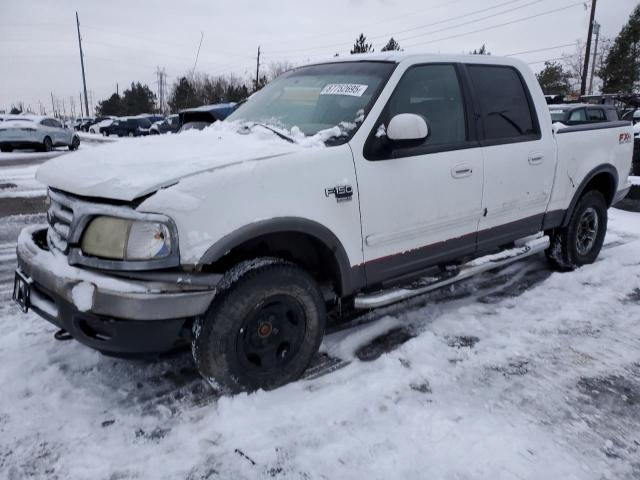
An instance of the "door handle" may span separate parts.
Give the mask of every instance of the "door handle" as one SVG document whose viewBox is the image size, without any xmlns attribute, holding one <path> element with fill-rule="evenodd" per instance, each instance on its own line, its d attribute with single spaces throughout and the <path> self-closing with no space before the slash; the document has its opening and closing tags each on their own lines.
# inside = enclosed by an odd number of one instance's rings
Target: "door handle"
<svg viewBox="0 0 640 480">
<path fill-rule="evenodd" d="M 463 163 L 452 166 L 451 173 L 453 178 L 463 178 L 471 176 L 473 172 L 472 167 L 467 163 Z"/>
<path fill-rule="evenodd" d="M 531 153 L 528 158 L 528 160 L 529 164 L 533 165 L 537 165 L 542 163 L 544 158 L 544 155 L 540 153 Z"/>
</svg>

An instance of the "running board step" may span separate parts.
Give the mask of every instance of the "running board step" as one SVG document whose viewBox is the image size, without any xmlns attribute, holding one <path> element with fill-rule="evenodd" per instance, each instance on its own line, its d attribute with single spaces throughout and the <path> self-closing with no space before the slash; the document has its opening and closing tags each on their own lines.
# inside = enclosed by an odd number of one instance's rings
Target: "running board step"
<svg viewBox="0 0 640 480">
<path fill-rule="evenodd" d="M 498 253 L 477 258 L 457 268 L 451 273 L 446 273 L 441 276 L 421 279 L 416 288 L 398 287 L 393 288 L 368 294 L 358 294 L 354 300 L 354 308 L 359 309 L 372 309 L 388 305 L 420 295 L 474 276 L 480 273 L 504 266 L 529 256 L 537 254 L 547 249 L 550 244 L 549 236 L 543 236 L 534 239 L 530 239 L 515 247 Z"/>
</svg>

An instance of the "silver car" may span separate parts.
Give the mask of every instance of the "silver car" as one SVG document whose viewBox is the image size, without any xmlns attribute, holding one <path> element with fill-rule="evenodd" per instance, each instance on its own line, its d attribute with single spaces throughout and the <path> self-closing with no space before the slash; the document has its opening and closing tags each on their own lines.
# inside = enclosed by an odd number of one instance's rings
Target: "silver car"
<svg viewBox="0 0 640 480">
<path fill-rule="evenodd" d="M 62 123 L 54 118 L 42 116 L 21 115 L 7 118 L 0 124 L 0 151 L 5 152 L 23 148 L 51 151 L 54 147 L 65 146 L 72 150 L 76 150 L 80 144 L 80 137 L 70 129 L 64 127 Z"/>
</svg>

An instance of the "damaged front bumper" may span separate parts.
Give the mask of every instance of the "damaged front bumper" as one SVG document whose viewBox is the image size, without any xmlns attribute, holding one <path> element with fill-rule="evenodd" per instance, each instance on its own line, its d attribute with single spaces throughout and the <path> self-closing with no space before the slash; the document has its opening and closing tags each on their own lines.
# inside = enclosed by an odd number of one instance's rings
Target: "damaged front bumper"
<svg viewBox="0 0 640 480">
<path fill-rule="evenodd" d="M 116 354 L 139 354 L 158 353 L 170 350 L 189 338 L 188 328 L 194 318 L 205 313 L 215 294 L 215 287 L 222 276 L 215 274 L 191 274 L 179 271 L 141 272 L 123 276 L 68 265 L 67 256 L 49 250 L 46 243 L 46 226 L 24 228 L 20 235 L 17 249 L 18 271 L 28 282 L 27 306 L 55 325 L 69 332 L 73 338 L 84 344 L 101 351 Z"/>
</svg>

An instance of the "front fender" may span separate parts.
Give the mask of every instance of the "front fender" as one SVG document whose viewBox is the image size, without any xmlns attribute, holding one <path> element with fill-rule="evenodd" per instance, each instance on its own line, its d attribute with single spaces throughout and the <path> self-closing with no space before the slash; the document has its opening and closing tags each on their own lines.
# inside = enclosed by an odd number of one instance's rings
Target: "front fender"
<svg viewBox="0 0 640 480">
<path fill-rule="evenodd" d="M 196 266 L 199 271 L 206 265 L 214 263 L 230 251 L 246 242 L 267 234 L 292 232 L 305 234 L 319 241 L 333 253 L 340 275 L 340 283 L 339 288 L 343 295 L 348 295 L 365 285 L 364 269 L 351 266 L 346 250 L 336 235 L 326 227 L 315 221 L 299 217 L 280 217 L 255 222 L 244 226 L 221 238 L 204 253 Z"/>
</svg>

